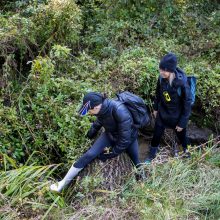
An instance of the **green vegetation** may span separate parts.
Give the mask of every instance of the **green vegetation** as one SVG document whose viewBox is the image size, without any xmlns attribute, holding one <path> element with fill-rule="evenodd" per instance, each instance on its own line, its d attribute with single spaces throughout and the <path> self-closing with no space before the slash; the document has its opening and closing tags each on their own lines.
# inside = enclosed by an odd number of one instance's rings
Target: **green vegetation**
<svg viewBox="0 0 220 220">
<path fill-rule="evenodd" d="M 103 219 L 107 216 L 111 219 L 135 218 L 140 219 L 220 219 L 220 185 L 219 181 L 220 175 L 220 151 L 214 147 L 207 146 L 207 148 L 199 151 L 192 151 L 192 160 L 187 160 L 169 159 L 167 163 L 158 164 L 157 161 L 153 164 L 145 167 L 145 171 L 150 174 L 145 181 L 136 182 L 132 174 L 128 179 L 127 183 L 119 189 L 110 191 L 102 190 L 102 180 L 95 175 L 83 179 L 74 183 L 64 194 L 58 195 L 51 193 L 48 189 L 51 173 L 56 171 L 60 167 L 52 165 L 46 166 L 26 165 L 0 174 L 0 205 L 1 203 L 0 215 L 1 219 L 10 219 L 14 218 L 23 219 L 30 219 L 37 216 L 43 219 L 62 219 L 66 218 L 75 219 L 92 219 L 96 218 Z"/>
<path fill-rule="evenodd" d="M 30 219 L 34 216 L 39 216 L 45 219 L 59 219 L 63 216 L 75 219 L 87 219 L 109 215 L 109 219 L 130 217 L 136 219 L 220 219 L 219 200 L 219 150 L 209 146 L 205 159 L 202 152 L 196 152 L 192 161 L 170 161 L 165 164 L 146 168 L 151 174 L 145 183 L 136 183 L 132 177 L 120 191 L 96 193 L 89 193 L 88 188 L 95 189 L 101 185 L 99 177 L 83 178 L 81 193 L 77 193 L 78 185 L 66 194 L 58 196 L 47 191 L 47 184 L 52 178 L 66 171 L 66 167 L 78 158 L 91 143 L 84 137 L 90 125 L 91 118 L 79 118 L 77 113 L 83 94 L 88 90 L 102 91 L 113 97 L 118 90 L 129 90 L 141 95 L 151 108 L 158 72 L 158 61 L 166 52 L 173 51 L 179 58 L 179 64 L 189 75 L 194 74 L 197 78 L 197 93 L 192 120 L 203 126 L 208 126 L 218 132 L 220 127 L 220 83 L 220 49 L 220 13 L 218 0 L 175 0 L 159 1 L 109 0 L 22 0 L 10 1 L 2 0 L 0 7 L 0 124 L 0 219 Z M 61 166 L 50 164 L 63 164 Z M 71 205 L 74 197 L 75 203 Z"/>
</svg>

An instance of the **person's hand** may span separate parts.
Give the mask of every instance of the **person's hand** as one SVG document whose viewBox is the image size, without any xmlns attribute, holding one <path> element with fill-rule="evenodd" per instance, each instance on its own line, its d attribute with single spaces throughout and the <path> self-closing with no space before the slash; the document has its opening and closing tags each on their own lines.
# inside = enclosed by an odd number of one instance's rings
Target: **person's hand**
<svg viewBox="0 0 220 220">
<path fill-rule="evenodd" d="M 112 150 L 112 148 L 105 148 L 104 150 L 97 158 L 103 162 L 104 162 L 109 159 L 111 159 L 117 156 L 119 154 L 114 153 Z"/>
<path fill-rule="evenodd" d="M 153 111 L 153 115 L 156 119 L 157 113 L 158 111 L 153 110 L 155 111 Z"/>
<path fill-rule="evenodd" d="M 92 139 L 96 136 L 97 132 L 94 128 L 89 128 L 91 129 L 87 132 L 86 137 L 90 139 Z"/>
<path fill-rule="evenodd" d="M 103 153 L 101 154 L 96 158 L 98 159 L 102 161 L 103 162 L 107 162 L 105 161 L 109 158 L 105 156 L 108 155 Z"/>
<path fill-rule="evenodd" d="M 86 135 L 86 139 L 87 138 L 91 140 L 93 137 L 93 135 L 89 130 Z"/>
<path fill-rule="evenodd" d="M 175 129 L 178 131 L 176 132 L 180 132 L 184 129 L 178 126 L 177 125 Z"/>
<path fill-rule="evenodd" d="M 113 159 L 111 158 L 115 157 L 114 153 L 110 152 L 112 153 L 101 153 L 97 158 L 103 162 L 104 162 L 109 159 Z"/>
</svg>

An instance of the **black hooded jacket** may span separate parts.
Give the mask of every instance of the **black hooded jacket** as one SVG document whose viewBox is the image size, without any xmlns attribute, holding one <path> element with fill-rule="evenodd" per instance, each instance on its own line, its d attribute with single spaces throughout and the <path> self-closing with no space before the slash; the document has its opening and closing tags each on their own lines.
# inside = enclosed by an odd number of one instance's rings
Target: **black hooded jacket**
<svg viewBox="0 0 220 220">
<path fill-rule="evenodd" d="M 106 99 L 105 99 L 100 110 L 100 112 L 96 115 L 97 119 L 92 125 L 87 135 L 89 138 L 93 138 L 101 128 L 102 127 L 104 127 L 107 134 L 110 138 L 114 141 L 115 145 L 113 148 L 113 153 L 114 151 L 115 156 L 119 154 L 125 150 L 137 137 L 138 133 L 138 131 L 133 125 L 133 119 L 131 114 L 127 108 L 122 102 L 114 100 Z"/>
<path fill-rule="evenodd" d="M 187 82 L 187 78 L 184 72 L 178 67 L 175 72 L 175 77 L 173 81 L 171 87 L 168 80 L 160 77 L 158 79 L 156 91 L 156 96 L 154 101 L 154 105 L 153 107 L 155 111 L 158 111 L 156 122 L 160 125 L 171 128 L 175 128 L 177 126 L 184 128 L 186 127 L 189 117 L 191 113 L 191 102 L 192 100 L 190 88 Z"/>
</svg>

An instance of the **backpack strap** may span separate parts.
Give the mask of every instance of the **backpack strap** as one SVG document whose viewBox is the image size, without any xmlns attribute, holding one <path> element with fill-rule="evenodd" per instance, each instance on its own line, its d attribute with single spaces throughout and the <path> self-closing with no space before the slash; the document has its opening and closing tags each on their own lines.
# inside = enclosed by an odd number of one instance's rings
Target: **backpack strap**
<svg viewBox="0 0 220 220">
<path fill-rule="evenodd" d="M 181 87 L 178 87 L 177 90 L 178 95 L 181 96 L 182 94 L 182 92 Z"/>
<path fill-rule="evenodd" d="M 184 87 L 187 82 L 187 76 L 186 75 L 184 76 L 178 72 L 175 72 L 177 79 L 182 80 L 184 85 Z M 177 92 L 180 97 L 182 94 L 182 88 L 180 85 L 177 89 Z"/>
</svg>

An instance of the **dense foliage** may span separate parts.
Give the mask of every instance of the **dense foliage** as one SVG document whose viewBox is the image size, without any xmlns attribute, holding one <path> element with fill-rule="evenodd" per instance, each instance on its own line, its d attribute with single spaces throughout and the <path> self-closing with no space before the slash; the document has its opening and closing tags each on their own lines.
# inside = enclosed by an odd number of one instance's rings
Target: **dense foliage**
<svg viewBox="0 0 220 220">
<path fill-rule="evenodd" d="M 219 128 L 219 80 L 220 69 L 218 61 L 219 57 L 219 13 L 217 0 L 211 3 L 207 0 L 199 1 L 180 1 L 176 0 L 168 1 L 96 1 L 90 0 L 84 1 L 57 0 L 53 1 L 39 0 L 37 1 L 4 1 L 1 7 L 0 22 L 0 61 L 2 65 L 0 82 L 1 86 L 1 142 L 2 152 L 8 154 L 22 163 L 34 151 L 43 152 L 49 160 L 58 156 L 66 154 L 68 158 L 74 159 L 88 145 L 81 134 L 86 132 L 89 125 L 87 119 L 79 120 L 76 113 L 83 93 L 88 90 L 95 90 L 105 92 L 111 96 L 117 91 L 126 89 L 138 93 L 145 99 L 147 104 L 151 105 L 158 73 L 158 62 L 160 57 L 169 51 L 175 52 L 179 58 L 180 66 L 185 69 L 186 73 L 196 75 L 198 79 L 197 97 L 194 112 L 201 109 L 205 118 L 201 123 L 205 123 L 214 128 Z"/>
</svg>

